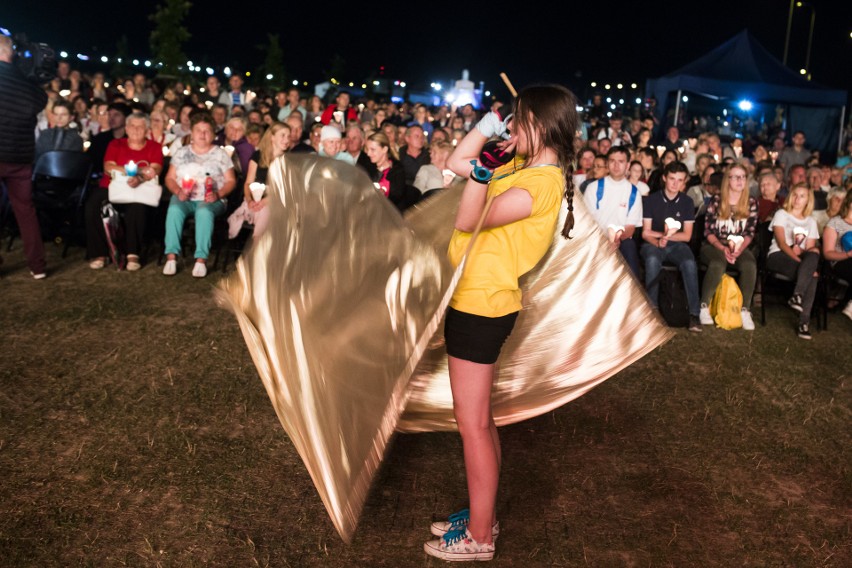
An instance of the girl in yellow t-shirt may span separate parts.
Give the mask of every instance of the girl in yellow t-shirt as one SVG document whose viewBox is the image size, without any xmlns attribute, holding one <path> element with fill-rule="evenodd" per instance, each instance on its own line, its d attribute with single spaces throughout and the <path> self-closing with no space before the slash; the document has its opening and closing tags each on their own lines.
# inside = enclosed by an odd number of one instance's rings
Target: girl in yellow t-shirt
<svg viewBox="0 0 852 568">
<path fill-rule="evenodd" d="M 442 538 L 424 544 L 426 553 L 450 561 L 493 559 L 495 538 L 499 532 L 495 508 L 501 456 L 498 434 L 492 415 L 490 401 L 496 361 L 522 307 L 518 278 L 533 268 L 544 255 L 552 242 L 563 194 L 568 203 L 568 214 L 562 233 L 568 239 L 573 225 L 573 182 L 574 138 L 579 126 L 575 96 L 562 86 L 548 85 L 527 88 L 518 96 L 512 117 L 507 123 L 495 112 L 488 113 L 460 143 L 448 161 L 448 167 L 458 175 L 469 178 L 463 192 L 448 253 L 450 260 L 457 266 L 467 252 L 466 267 L 446 314 L 445 333 L 455 417 L 462 437 L 470 503 L 470 508 L 450 516 L 450 521 L 433 523 L 432 533 Z M 505 139 L 498 146 L 507 153 L 518 152 L 516 159 L 490 173 L 476 163 L 487 141 L 496 135 Z M 471 250 L 467 251 L 488 198 L 494 198 Z"/>
</svg>

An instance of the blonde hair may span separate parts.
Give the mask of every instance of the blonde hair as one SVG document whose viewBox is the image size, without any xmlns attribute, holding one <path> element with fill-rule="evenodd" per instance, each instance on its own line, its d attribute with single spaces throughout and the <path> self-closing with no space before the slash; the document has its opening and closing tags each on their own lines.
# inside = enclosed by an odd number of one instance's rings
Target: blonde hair
<svg viewBox="0 0 852 568">
<path fill-rule="evenodd" d="M 795 191 L 800 189 L 805 191 L 808 198 L 807 203 L 802 212 L 802 216 L 806 217 L 810 216 L 813 210 L 814 204 L 814 194 L 806 183 L 798 183 L 789 192 L 785 200 L 783 208 L 787 213 L 792 213 L 793 207 L 793 202 L 792 197 Z"/>
<path fill-rule="evenodd" d="M 274 122 L 265 132 L 258 146 L 258 149 L 260 156 L 258 167 L 267 168 L 275 158 L 272 139 L 274 134 L 284 129 L 285 129 L 289 132 L 291 130 L 289 125 L 279 122 Z"/>
<path fill-rule="evenodd" d="M 388 149 L 389 155 L 394 160 L 398 161 L 399 157 L 398 153 L 396 149 L 391 146 L 390 140 L 384 132 L 376 132 L 369 137 L 368 140 L 373 141 L 384 147 Z"/>
<path fill-rule="evenodd" d="M 749 217 L 749 192 L 747 187 L 748 175 L 747 169 L 742 164 L 733 164 L 725 173 L 721 184 L 720 195 L 720 206 L 718 212 L 718 218 L 724 220 L 732 218 L 736 220 L 745 219 Z M 738 201 L 733 210 L 729 202 L 730 190 L 730 180 L 732 171 L 740 169 L 746 177 L 744 186 Z"/>
</svg>

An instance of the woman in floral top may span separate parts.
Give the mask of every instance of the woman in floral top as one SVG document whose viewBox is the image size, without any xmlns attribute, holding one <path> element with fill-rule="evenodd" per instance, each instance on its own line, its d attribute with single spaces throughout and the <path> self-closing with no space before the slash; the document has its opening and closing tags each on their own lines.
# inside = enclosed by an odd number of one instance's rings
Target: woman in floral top
<svg viewBox="0 0 852 568">
<path fill-rule="evenodd" d="M 748 249 L 754 238 L 758 220 L 758 201 L 748 195 L 747 172 L 743 165 L 735 164 L 728 169 L 723 178 L 720 193 L 712 198 L 707 207 L 705 221 L 705 240 L 700 252 L 701 263 L 707 266 L 707 270 L 702 287 L 700 320 L 702 324 L 709 325 L 714 323 L 707 308 L 728 265 L 734 265 L 739 272 L 738 284 L 743 296 L 742 321 L 744 330 L 754 330 L 754 324 L 749 310 L 757 276 L 757 267 L 755 255 Z"/>
</svg>

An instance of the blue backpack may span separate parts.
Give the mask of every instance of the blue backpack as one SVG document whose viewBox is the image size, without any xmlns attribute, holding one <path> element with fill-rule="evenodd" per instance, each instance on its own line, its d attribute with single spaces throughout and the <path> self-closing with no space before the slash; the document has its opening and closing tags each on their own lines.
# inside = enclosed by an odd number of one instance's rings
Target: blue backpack
<svg viewBox="0 0 852 568">
<path fill-rule="evenodd" d="M 596 200 L 596 209 L 600 209 L 600 203 L 603 197 L 604 193 L 604 182 L 605 178 L 600 178 L 597 185 Z M 635 185 L 631 184 L 631 193 L 629 198 L 628 213 L 635 203 L 638 193 L 638 189 Z"/>
</svg>

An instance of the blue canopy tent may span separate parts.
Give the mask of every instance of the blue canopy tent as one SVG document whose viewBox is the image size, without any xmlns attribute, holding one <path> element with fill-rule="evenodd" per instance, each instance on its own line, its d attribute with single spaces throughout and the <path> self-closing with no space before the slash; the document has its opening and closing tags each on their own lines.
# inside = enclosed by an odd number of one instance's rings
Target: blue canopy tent
<svg viewBox="0 0 852 568">
<path fill-rule="evenodd" d="M 831 89 L 807 80 L 784 65 L 760 44 L 746 29 L 695 61 L 676 71 L 656 79 L 649 79 L 646 84 L 646 95 L 655 97 L 657 104 L 657 117 L 663 124 L 669 111 L 669 95 L 676 92 L 675 103 L 675 125 L 679 112 L 682 92 L 688 92 L 715 99 L 747 100 L 758 103 L 783 104 L 788 106 L 787 130 L 792 131 L 803 130 L 811 147 L 833 155 L 840 150 L 842 126 L 845 117 L 847 98 L 847 91 Z"/>
</svg>

